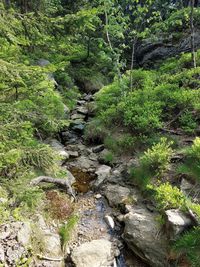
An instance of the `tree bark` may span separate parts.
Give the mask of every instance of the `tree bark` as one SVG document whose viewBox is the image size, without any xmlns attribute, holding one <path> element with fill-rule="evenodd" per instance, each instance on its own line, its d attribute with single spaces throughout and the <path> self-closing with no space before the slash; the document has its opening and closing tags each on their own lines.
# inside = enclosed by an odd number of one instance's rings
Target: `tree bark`
<svg viewBox="0 0 200 267">
<path fill-rule="evenodd" d="M 31 181 L 30 185 L 35 186 L 41 183 L 42 182 L 51 183 L 64 187 L 64 189 L 66 189 L 68 194 L 72 195 L 75 199 L 75 195 L 71 186 L 69 183 L 68 179 L 64 179 L 54 178 L 46 176 L 40 176 L 36 178 Z"/>
<path fill-rule="evenodd" d="M 191 38 L 191 51 L 192 59 L 193 67 L 196 68 L 196 61 L 195 46 L 195 42 L 194 31 L 195 33 L 194 26 L 194 0 L 190 0 L 191 9 L 190 16 L 190 22 Z"/>
</svg>

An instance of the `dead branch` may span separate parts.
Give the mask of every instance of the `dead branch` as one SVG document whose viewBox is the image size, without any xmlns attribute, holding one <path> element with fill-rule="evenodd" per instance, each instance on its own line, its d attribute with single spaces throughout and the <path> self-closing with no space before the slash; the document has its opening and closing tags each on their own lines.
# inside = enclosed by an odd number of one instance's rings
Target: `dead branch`
<svg viewBox="0 0 200 267">
<path fill-rule="evenodd" d="M 67 191 L 67 193 L 71 195 L 75 198 L 75 195 L 71 186 L 67 178 L 65 179 L 54 178 L 46 176 L 40 176 L 36 178 L 31 181 L 30 185 L 35 186 L 43 182 L 56 184 L 57 185 L 64 187 Z"/>
</svg>

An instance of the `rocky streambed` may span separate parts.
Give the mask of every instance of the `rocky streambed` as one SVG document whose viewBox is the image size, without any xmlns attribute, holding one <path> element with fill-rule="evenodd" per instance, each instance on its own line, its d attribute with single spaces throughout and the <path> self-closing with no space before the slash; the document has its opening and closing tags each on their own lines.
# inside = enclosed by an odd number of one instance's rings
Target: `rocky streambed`
<svg viewBox="0 0 200 267">
<path fill-rule="evenodd" d="M 136 162 L 133 158 L 119 159 L 114 166 L 110 166 L 103 161 L 105 149 L 103 144 L 88 144 L 84 142 L 83 136 L 84 128 L 91 115 L 88 106 L 93 100 L 93 95 L 84 95 L 77 103 L 76 107 L 70 115 L 70 126 L 66 131 L 62 131 L 56 139 L 47 140 L 49 144 L 63 156 L 62 166 L 69 171 L 68 180 L 70 188 L 68 193 L 73 201 L 73 208 L 79 219 L 67 245 L 63 248 L 58 230 L 60 226 L 55 220 L 50 222 L 41 215 L 39 210 L 30 221 L 17 222 L 14 220 L 1 226 L 0 241 L 0 262 L 6 267 L 30 266 L 39 267 L 142 267 L 148 266 L 159 267 L 176 266 L 176 257 L 170 253 L 170 241 L 175 239 L 177 235 L 194 225 L 194 219 L 178 210 L 166 210 L 166 225 L 159 223 L 159 215 L 153 203 L 144 197 L 128 178 L 128 168 Z M 57 196 L 57 191 L 47 192 L 47 196 L 51 199 L 53 206 Z M 63 212 L 68 212 L 68 207 L 63 199 Z M 34 248 L 42 253 L 35 255 L 33 252 Z"/>
</svg>

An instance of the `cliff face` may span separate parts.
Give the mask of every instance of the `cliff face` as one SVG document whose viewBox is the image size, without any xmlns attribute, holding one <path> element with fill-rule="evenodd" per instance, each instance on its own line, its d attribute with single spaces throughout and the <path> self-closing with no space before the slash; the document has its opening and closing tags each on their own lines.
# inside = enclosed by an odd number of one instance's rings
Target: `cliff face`
<svg viewBox="0 0 200 267">
<path fill-rule="evenodd" d="M 157 41 L 152 41 L 152 39 L 146 39 L 146 40 L 142 42 L 137 44 L 136 51 L 136 61 L 140 66 L 149 67 L 147 66 L 152 66 L 155 62 L 171 57 L 176 56 L 180 54 L 185 52 L 189 52 L 191 49 L 191 45 L 190 41 L 191 37 L 189 32 L 182 35 L 182 37 L 178 40 L 173 40 L 172 38 L 168 38 L 167 40 L 161 37 L 156 40 Z M 195 30 L 195 48 L 198 49 L 200 48 L 200 29 Z"/>
</svg>

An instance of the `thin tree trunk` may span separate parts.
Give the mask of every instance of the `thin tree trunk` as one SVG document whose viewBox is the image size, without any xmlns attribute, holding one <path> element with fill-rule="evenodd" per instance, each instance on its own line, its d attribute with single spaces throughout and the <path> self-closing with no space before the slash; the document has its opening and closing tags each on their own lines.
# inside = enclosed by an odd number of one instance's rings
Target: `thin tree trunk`
<svg viewBox="0 0 200 267">
<path fill-rule="evenodd" d="M 196 68 L 196 60 L 195 47 L 195 43 L 194 28 L 194 0 L 190 0 L 191 9 L 190 16 L 190 22 L 191 38 L 191 51 L 192 59 L 193 67 Z"/>
<path fill-rule="evenodd" d="M 112 43 L 111 42 L 108 28 L 109 24 L 107 10 L 106 11 L 106 6 L 104 6 L 105 17 L 106 29 L 106 34 L 108 43 L 111 50 L 112 52 L 113 50 Z"/>
<path fill-rule="evenodd" d="M 117 54 L 116 54 L 114 50 L 110 39 L 109 31 L 108 27 L 109 29 L 109 22 L 107 10 L 106 8 L 105 1 L 104 2 L 104 9 L 105 17 L 106 31 L 106 35 L 107 39 L 110 49 L 114 56 L 115 58 L 116 56 L 116 61 L 115 63 L 118 75 L 119 81 L 121 80 L 121 73 L 119 67 L 119 58 Z"/>
<path fill-rule="evenodd" d="M 131 92 L 133 89 L 133 74 L 132 74 L 134 62 L 135 52 L 135 48 L 136 38 L 134 38 L 132 48 L 131 64 L 130 77 L 130 86 Z"/>
</svg>

